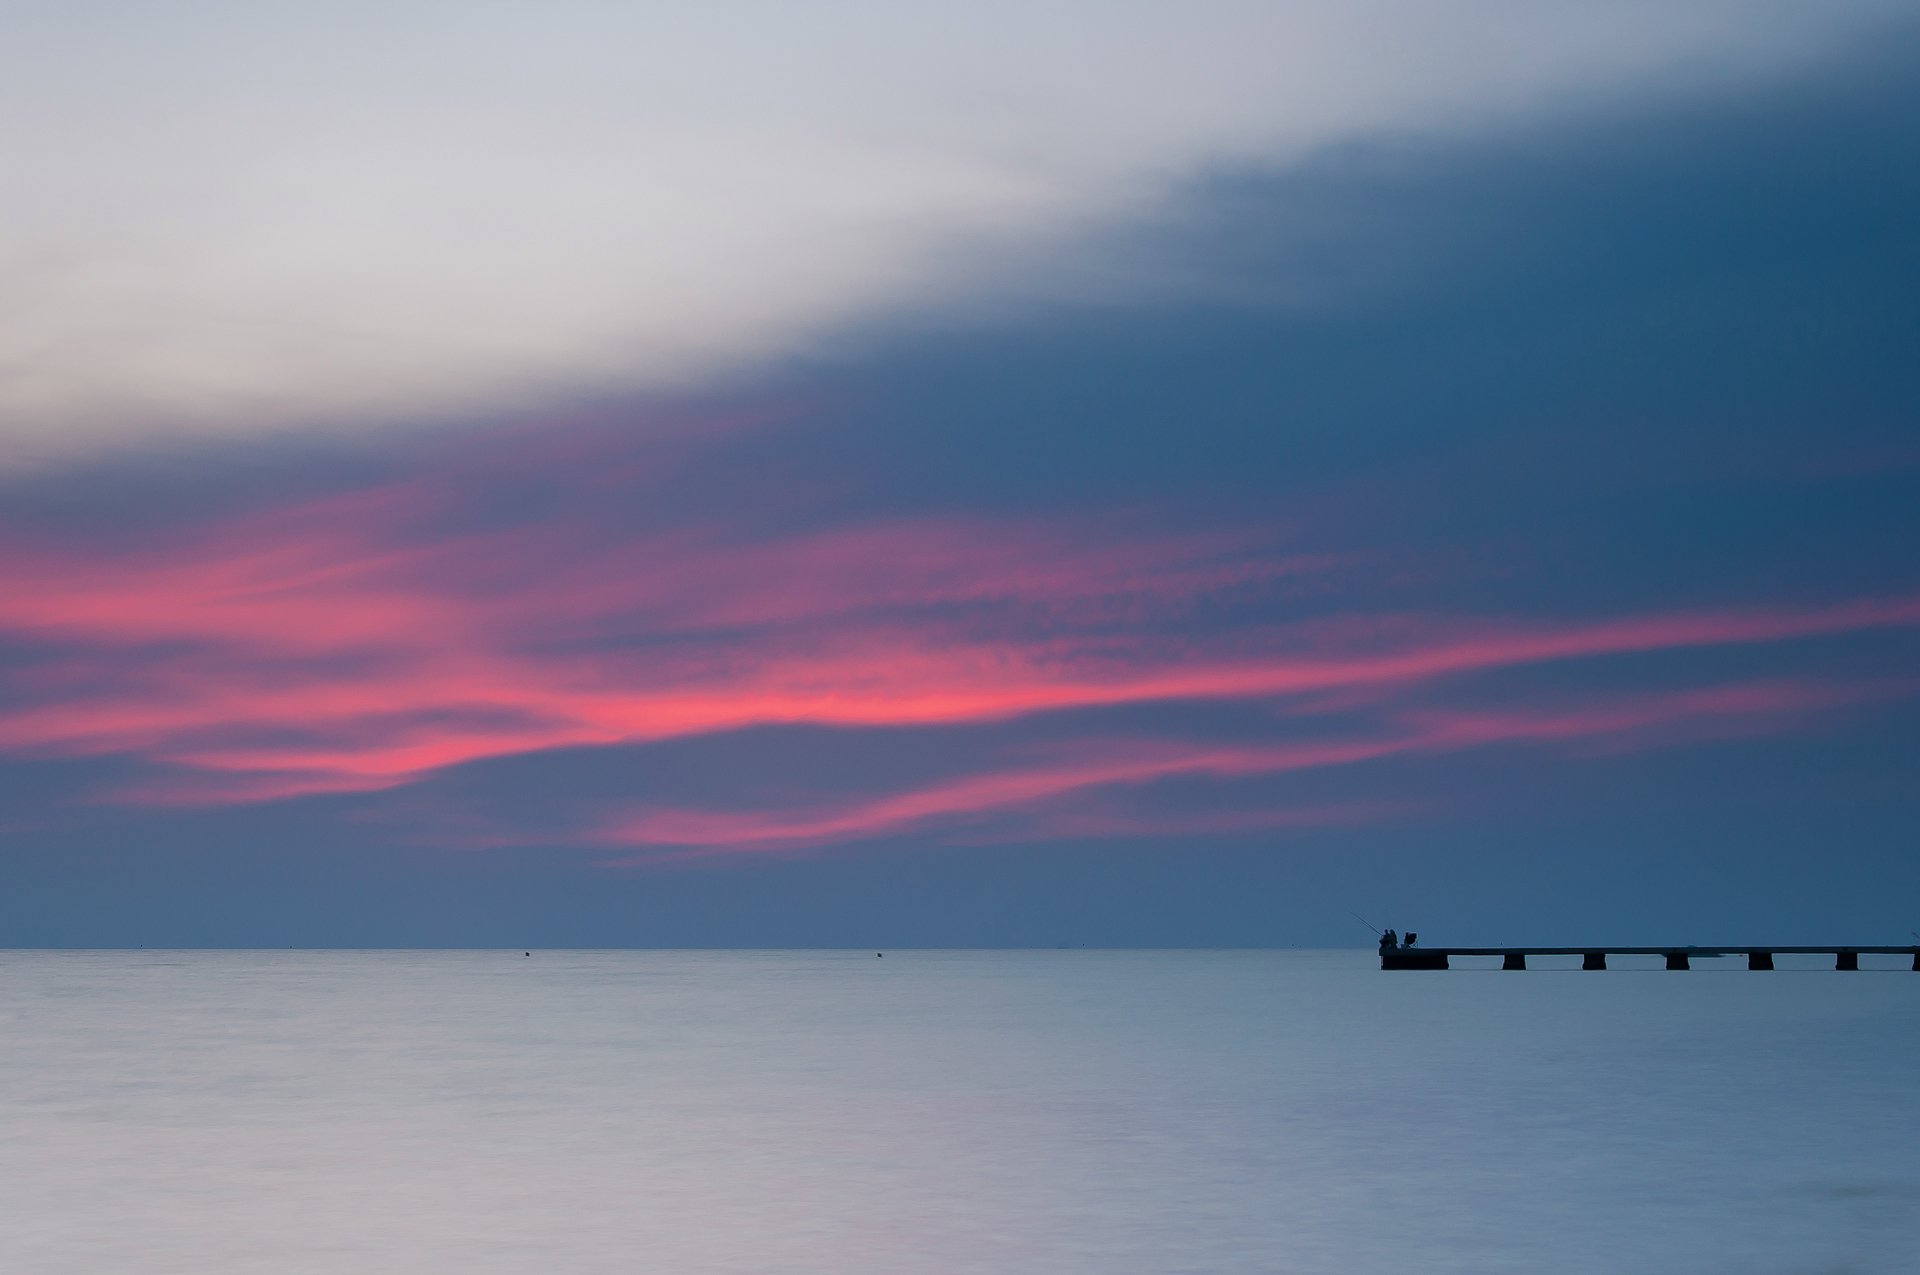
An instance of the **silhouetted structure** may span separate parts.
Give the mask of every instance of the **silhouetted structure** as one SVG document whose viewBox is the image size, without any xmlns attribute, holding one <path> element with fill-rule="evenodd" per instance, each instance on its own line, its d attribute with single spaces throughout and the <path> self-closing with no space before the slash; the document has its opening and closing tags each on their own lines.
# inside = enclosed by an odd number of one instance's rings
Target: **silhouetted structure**
<svg viewBox="0 0 1920 1275">
<path fill-rule="evenodd" d="M 1526 970 L 1528 956 L 1581 956 L 1583 970 L 1606 970 L 1608 955 L 1655 955 L 1664 957 L 1668 970 L 1689 970 L 1691 958 L 1745 955 L 1750 970 L 1773 970 L 1776 954 L 1833 954 L 1836 970 L 1858 970 L 1860 954 L 1890 954 L 1911 955 L 1915 972 L 1920 970 L 1920 946 L 1830 945 L 1801 946 L 1647 947 L 1642 946 L 1431 948 L 1388 947 L 1383 937 L 1380 953 L 1382 970 L 1434 970 L 1450 968 L 1450 956 L 1501 956 L 1503 970 Z"/>
</svg>

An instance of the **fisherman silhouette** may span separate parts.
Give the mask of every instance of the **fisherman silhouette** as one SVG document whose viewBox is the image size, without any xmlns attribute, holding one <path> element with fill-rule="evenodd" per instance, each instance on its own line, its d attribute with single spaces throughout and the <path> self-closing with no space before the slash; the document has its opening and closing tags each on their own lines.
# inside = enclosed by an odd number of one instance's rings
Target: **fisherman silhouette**
<svg viewBox="0 0 1920 1275">
<path fill-rule="evenodd" d="M 1402 948 L 1410 948 L 1414 947 L 1417 941 L 1417 934 L 1413 932 L 1408 932 L 1401 941 Z"/>
<path fill-rule="evenodd" d="M 1389 928 L 1381 933 L 1379 941 L 1379 950 L 1383 953 L 1396 949 L 1398 945 L 1397 934 Z"/>
</svg>

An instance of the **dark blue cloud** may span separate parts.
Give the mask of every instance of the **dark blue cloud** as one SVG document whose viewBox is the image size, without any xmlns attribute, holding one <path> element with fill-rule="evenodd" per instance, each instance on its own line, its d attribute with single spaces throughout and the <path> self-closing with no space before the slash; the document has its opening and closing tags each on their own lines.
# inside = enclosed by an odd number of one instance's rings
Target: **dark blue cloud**
<svg viewBox="0 0 1920 1275">
<path fill-rule="evenodd" d="M 1179 228 L 1120 242 L 1115 250 L 1181 259 L 1195 289 L 1231 297 L 1143 307 L 1062 308 L 999 332 L 937 332 L 869 345 L 842 378 L 846 405 L 768 444 L 777 467 L 830 466 L 883 476 L 862 495 L 903 506 L 1151 501 L 1214 512 L 1231 503 L 1348 547 L 1428 541 L 1516 549 L 1549 538 L 1580 563 L 1584 588 L 1622 597 L 1675 591 L 1874 587 L 1911 565 L 1920 391 L 1912 300 L 1920 286 L 1920 243 L 1910 231 L 1920 207 L 1920 80 L 1908 59 L 1882 58 L 1758 98 L 1701 101 L 1677 113 L 1602 119 L 1476 146 L 1397 145 L 1339 153 L 1285 176 L 1221 178 Z M 1311 238 L 1310 288 L 1295 301 L 1303 232 Z"/>
</svg>

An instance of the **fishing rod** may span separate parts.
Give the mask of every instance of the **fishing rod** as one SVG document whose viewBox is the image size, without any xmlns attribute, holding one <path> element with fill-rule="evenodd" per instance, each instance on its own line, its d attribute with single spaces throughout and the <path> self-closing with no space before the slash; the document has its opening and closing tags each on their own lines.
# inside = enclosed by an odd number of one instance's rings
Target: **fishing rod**
<svg viewBox="0 0 1920 1275">
<path fill-rule="evenodd" d="M 1385 932 L 1366 920 L 1355 912 L 1348 910 L 1347 914 L 1353 917 L 1356 921 L 1364 926 L 1377 937 Z"/>
</svg>

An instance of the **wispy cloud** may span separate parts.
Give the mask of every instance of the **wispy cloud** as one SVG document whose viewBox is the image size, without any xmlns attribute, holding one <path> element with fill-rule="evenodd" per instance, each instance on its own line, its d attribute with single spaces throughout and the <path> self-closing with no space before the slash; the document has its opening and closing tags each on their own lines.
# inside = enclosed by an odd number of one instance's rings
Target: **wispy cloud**
<svg viewBox="0 0 1920 1275">
<path fill-rule="evenodd" d="M 765 526 L 744 515 L 634 525 L 623 511 L 675 482 L 671 471 L 624 479 L 619 500 L 564 517 L 503 518 L 499 485 L 527 478 L 525 465 L 490 465 L 482 454 L 467 465 L 279 509 L 79 542 L 0 533 L 0 637 L 14 645 L 0 749 L 19 755 L 129 757 L 146 767 L 116 798 L 140 804 L 225 804 L 395 789 L 468 763 L 570 749 L 640 745 L 780 724 L 870 729 L 978 725 L 1190 703 L 1271 703 L 1274 738 L 1263 742 L 1112 744 L 872 797 L 777 812 L 662 810 L 632 814 L 615 839 L 657 845 L 794 845 L 948 822 L 978 811 L 1033 808 L 1073 793 L 1195 776 L 1266 774 L 1499 742 L 1626 739 L 1672 722 L 1756 721 L 1850 693 L 1821 683 L 1626 691 L 1555 713 L 1423 708 L 1421 689 L 1525 668 L 1693 650 L 1764 646 L 1920 627 L 1920 596 L 1554 619 L 1394 612 L 1359 586 L 1364 559 L 1296 550 L 1258 534 L 975 514 Z M 607 458 L 557 445 L 548 461 L 557 491 L 579 493 Z M 1364 728 L 1350 737 L 1296 738 L 1293 724 L 1344 714 Z M 1286 617 L 1303 581 L 1325 614 Z"/>
<path fill-rule="evenodd" d="M 1109 740 L 1082 740 L 1070 749 L 1011 768 L 967 775 L 875 797 L 767 810 L 640 809 L 585 835 L 603 844 L 697 852 L 697 856 L 751 854 L 935 831 L 967 839 L 966 830 L 984 819 L 1018 816 L 1000 838 L 1228 833 L 1352 822 L 1404 814 L 1405 804 L 1385 798 L 1366 803 L 1282 805 L 1258 811 L 1210 812 L 1185 816 L 1061 808 L 1061 800 L 1094 790 L 1189 778 L 1227 780 L 1351 766 L 1393 758 L 1508 745 L 1599 744 L 1615 750 L 1638 750 L 1707 737 L 1765 735 L 1792 728 L 1810 713 L 1894 694 L 1912 695 L 1920 685 L 1769 683 L 1731 685 L 1613 699 L 1549 711 L 1494 713 L 1452 710 L 1393 714 L 1357 735 L 1300 744 L 1249 746 L 1186 741 L 1158 741 L 1119 745 Z M 657 863 L 658 854 L 618 862 Z"/>
</svg>

